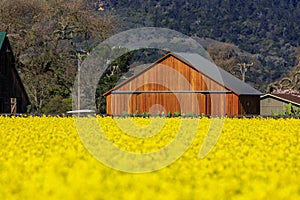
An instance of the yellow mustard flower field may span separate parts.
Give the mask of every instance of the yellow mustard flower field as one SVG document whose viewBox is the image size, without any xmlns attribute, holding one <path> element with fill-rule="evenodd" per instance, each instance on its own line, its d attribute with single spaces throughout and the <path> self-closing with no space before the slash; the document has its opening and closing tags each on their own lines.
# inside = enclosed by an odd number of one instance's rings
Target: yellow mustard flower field
<svg viewBox="0 0 300 200">
<path fill-rule="evenodd" d="M 96 119 L 106 136 L 115 146 L 124 151 L 133 152 L 137 155 L 155 151 L 172 142 L 178 132 L 182 123 L 191 124 L 184 127 L 183 133 L 196 132 L 195 136 L 185 152 L 176 160 L 165 167 L 153 171 L 140 173 L 131 173 L 112 168 L 107 164 L 99 161 L 86 146 L 78 132 L 75 121 L 73 117 L 34 117 L 30 116 L 22 117 L 4 117 L 0 118 L 0 199 L 112 199 L 181 199 L 300 199 L 300 119 L 230 118 L 225 118 L 222 127 L 222 131 L 216 143 L 208 154 L 204 157 L 199 157 L 199 152 L 204 141 L 212 119 L 204 117 L 200 118 L 129 118 L 96 117 Z M 145 162 L 144 166 L 150 165 L 149 161 Z M 110 155 L 113 163 L 114 156 Z"/>
</svg>

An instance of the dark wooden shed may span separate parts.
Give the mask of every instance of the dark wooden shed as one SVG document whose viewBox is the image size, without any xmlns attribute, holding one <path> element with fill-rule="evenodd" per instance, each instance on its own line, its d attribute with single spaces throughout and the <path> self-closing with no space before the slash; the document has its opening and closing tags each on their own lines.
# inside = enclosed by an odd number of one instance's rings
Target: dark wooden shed
<svg viewBox="0 0 300 200">
<path fill-rule="evenodd" d="M 169 53 L 144 69 L 140 72 L 125 80 L 104 94 L 106 101 L 107 114 L 116 115 L 120 115 L 126 113 L 133 113 L 137 112 L 140 114 L 144 112 L 151 114 L 179 112 L 185 114 L 226 115 L 234 116 L 237 115 L 260 115 L 260 96 L 262 93 L 232 75 L 201 56 L 197 54 L 189 53 Z"/>
<path fill-rule="evenodd" d="M 27 106 L 29 103 L 29 99 L 21 80 L 15 66 L 15 61 L 13 53 L 9 41 L 5 32 L 0 32 L 0 113 L 25 113 L 27 110 Z"/>
</svg>

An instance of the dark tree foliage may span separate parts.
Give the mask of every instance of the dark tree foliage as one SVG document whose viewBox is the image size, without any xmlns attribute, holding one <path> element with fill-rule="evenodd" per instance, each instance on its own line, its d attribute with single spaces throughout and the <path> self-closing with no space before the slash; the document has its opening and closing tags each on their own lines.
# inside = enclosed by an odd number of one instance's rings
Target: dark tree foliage
<svg viewBox="0 0 300 200">
<path fill-rule="evenodd" d="M 72 92 L 75 76 L 77 72 L 77 62 L 84 58 L 82 52 L 88 52 L 98 43 L 109 37 L 117 28 L 117 22 L 113 15 L 109 12 L 97 13 L 92 4 L 85 0 L 15 0 L 0 0 L 0 31 L 6 31 L 12 45 L 16 60 L 17 67 L 31 102 L 29 112 L 38 113 L 47 113 L 56 111 L 50 107 L 63 108 L 68 108 L 64 105 L 68 102 L 71 106 L 70 96 Z"/>
</svg>

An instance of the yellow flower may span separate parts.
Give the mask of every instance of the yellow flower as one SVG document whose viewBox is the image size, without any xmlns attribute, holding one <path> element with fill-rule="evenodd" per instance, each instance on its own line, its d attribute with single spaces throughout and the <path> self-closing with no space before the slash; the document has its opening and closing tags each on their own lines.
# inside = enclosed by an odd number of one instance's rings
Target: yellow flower
<svg viewBox="0 0 300 200">
<path fill-rule="evenodd" d="M 176 136 L 183 120 L 191 126 L 184 127 L 184 132 L 197 131 L 196 135 L 188 150 L 177 160 L 169 166 L 155 172 L 139 174 L 132 174 L 116 171 L 97 161 L 84 146 L 77 132 L 74 119 L 69 117 L 8 117 L 0 116 L 0 199 L 38 199 L 42 197 L 48 199 L 176 199 L 300 199 L 300 164 L 299 160 L 300 150 L 300 119 L 272 119 L 258 118 L 248 119 L 226 118 L 221 135 L 210 153 L 202 159 L 198 158 L 199 152 L 212 119 L 206 118 L 197 119 L 189 118 L 124 118 L 98 117 L 97 119 L 101 128 L 107 137 L 116 146 L 125 151 L 136 153 L 147 153 L 156 151 L 171 143 Z M 199 124 L 195 131 L 193 124 Z M 184 139 L 181 143 L 187 143 Z M 111 157 L 112 161 L 117 158 Z"/>
</svg>

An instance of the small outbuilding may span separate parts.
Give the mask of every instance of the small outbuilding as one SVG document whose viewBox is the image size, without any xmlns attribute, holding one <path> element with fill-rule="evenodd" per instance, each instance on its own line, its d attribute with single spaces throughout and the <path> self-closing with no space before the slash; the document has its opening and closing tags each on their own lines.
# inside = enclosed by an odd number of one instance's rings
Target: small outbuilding
<svg viewBox="0 0 300 200">
<path fill-rule="evenodd" d="M 15 61 L 13 53 L 9 41 L 5 32 L 0 32 L 0 113 L 25 113 L 27 110 L 27 106 L 29 103 L 29 99 L 15 66 Z"/>
<path fill-rule="evenodd" d="M 281 113 L 286 109 L 284 108 L 290 104 L 295 107 L 295 108 L 300 109 L 300 97 L 296 95 L 292 94 L 266 94 L 261 96 L 261 102 L 260 104 L 261 108 L 260 108 L 262 117 L 263 116 L 269 116 L 275 114 Z"/>
<path fill-rule="evenodd" d="M 262 93 L 232 75 L 201 56 L 193 53 L 169 53 L 164 56 L 138 73 L 117 85 L 112 89 L 105 93 L 107 114 L 114 115 L 121 115 L 125 113 L 137 113 L 142 114 L 143 112 L 151 114 L 166 113 L 173 113 L 178 112 L 182 114 L 226 115 L 230 116 L 245 115 L 260 115 L 260 97 Z"/>
</svg>

